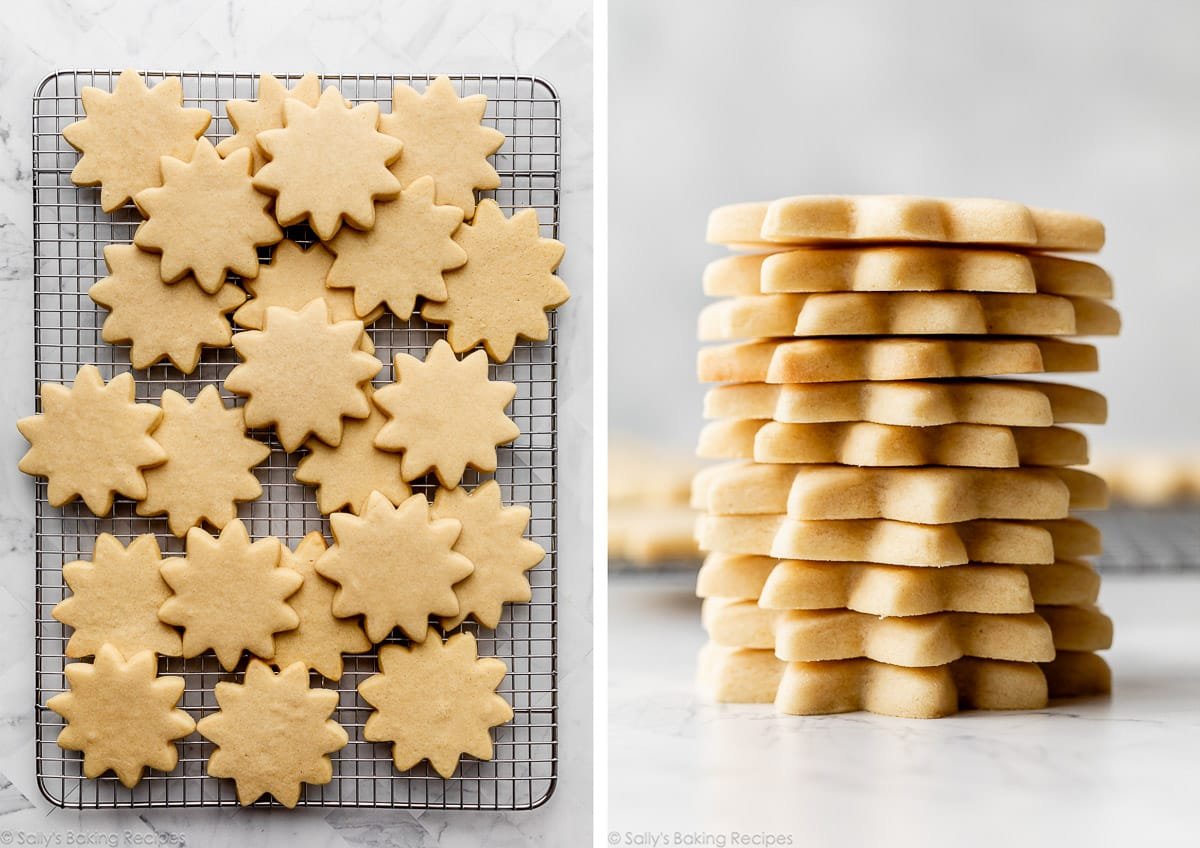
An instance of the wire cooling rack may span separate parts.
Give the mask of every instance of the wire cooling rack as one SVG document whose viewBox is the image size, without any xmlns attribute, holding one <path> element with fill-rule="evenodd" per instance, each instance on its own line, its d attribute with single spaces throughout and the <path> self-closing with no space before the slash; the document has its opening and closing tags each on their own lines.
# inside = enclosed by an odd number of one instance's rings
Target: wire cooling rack
<svg viewBox="0 0 1200 848">
<path fill-rule="evenodd" d="M 493 730 L 494 759 L 485 763 L 464 757 L 453 779 L 443 780 L 424 764 L 403 774 L 394 770 L 388 744 L 365 742 L 362 729 L 371 709 L 355 694 L 358 683 L 377 671 L 376 652 L 347 656 L 345 676 L 335 685 L 314 674 L 313 684 L 337 689 L 342 696 L 334 718 L 349 732 L 350 744 L 333 756 L 334 778 L 328 785 L 306 787 L 299 804 L 315 806 L 396 807 L 485 810 L 534 808 L 551 796 L 557 776 L 556 638 L 557 334 L 553 312 L 548 343 L 519 343 L 509 362 L 491 366 L 491 377 L 518 384 L 510 415 L 522 431 L 518 441 L 500 449 L 497 479 L 507 503 L 525 505 L 533 512 L 528 535 L 546 549 L 546 559 L 530 573 L 533 601 L 509 606 L 495 632 L 464 624 L 477 635 L 480 654 L 503 658 L 509 670 L 498 692 L 514 707 L 514 721 Z M 126 347 L 103 343 L 99 330 L 106 315 L 85 294 L 92 283 L 106 275 L 102 251 L 108 243 L 129 243 L 140 219 L 131 204 L 109 216 L 100 209 L 98 189 L 73 187 L 68 177 L 78 155 L 60 136 L 65 125 L 84 117 L 79 97 L 85 85 L 111 90 L 120 71 L 68 69 L 45 78 L 33 97 L 35 263 L 35 382 L 70 382 L 81 364 L 95 363 L 107 378 L 131 368 Z M 53 803 L 74 808 L 236 806 L 234 783 L 204 775 L 212 745 L 195 733 L 180 742 L 180 763 L 172 773 L 147 772 L 138 786 L 128 791 L 113 776 L 84 780 L 80 755 L 55 745 L 63 721 L 44 704 L 64 687 L 64 649 L 69 632 L 51 617 L 51 610 L 64 596 L 63 563 L 90 556 L 96 536 L 105 531 L 127 542 L 138 534 L 155 532 L 165 555 L 182 553 L 183 543 L 168 532 L 164 519 L 137 517 L 132 501 L 118 500 L 110 517 L 96 518 L 78 502 L 59 509 L 48 506 L 44 480 L 36 483 L 36 770 L 41 791 Z M 461 96 L 482 92 L 489 98 L 484 123 L 505 133 L 507 141 L 493 159 L 503 185 L 489 195 L 507 212 L 522 208 L 537 209 L 543 236 L 557 236 L 560 193 L 560 107 L 554 88 L 536 77 L 471 75 L 452 78 Z M 238 511 L 254 537 L 273 535 L 292 546 L 313 529 L 328 532 L 311 490 L 292 479 L 297 455 L 285 455 L 270 431 L 253 434 L 273 448 L 269 459 L 256 470 L 265 494 Z M 182 79 L 186 106 L 207 108 L 214 117 L 206 135 L 214 141 L 232 134 L 223 101 L 255 98 L 256 74 L 145 72 L 151 86 L 169 75 Z M 205 384 L 220 385 L 237 358 L 230 348 L 204 351 L 198 370 L 186 378 L 168 364 L 136 372 L 138 400 L 156 401 L 168 387 L 194 398 Z M 445 331 L 418 321 L 400 322 L 390 313 L 368 329 L 384 366 L 377 383 L 391 381 L 393 354 L 407 351 L 420 358 Z M 191 660 L 162 659 L 160 672 L 184 676 L 187 685 L 181 704 L 195 719 L 215 710 L 214 683 L 241 677 L 223 671 L 211 653 Z M 388 112 L 393 84 L 403 82 L 422 90 L 432 76 L 323 76 L 322 85 L 336 85 L 353 102 L 376 102 Z M 291 228 L 287 236 L 303 243 L 313 240 L 308 230 Z M 433 484 L 419 482 L 413 489 L 432 494 Z M 291 85 L 300 75 L 276 74 Z M 469 472 L 465 484 L 474 485 L 481 478 Z"/>
</svg>

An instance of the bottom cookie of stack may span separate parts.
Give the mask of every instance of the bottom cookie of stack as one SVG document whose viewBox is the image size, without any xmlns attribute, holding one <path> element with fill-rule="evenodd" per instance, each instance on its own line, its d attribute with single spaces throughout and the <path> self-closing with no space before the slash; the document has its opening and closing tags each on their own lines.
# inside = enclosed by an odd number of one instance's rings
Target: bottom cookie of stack
<svg viewBox="0 0 1200 848">
<path fill-rule="evenodd" d="M 1087 563 L 1068 561 L 1029 566 L 975 564 L 940 568 L 912 568 L 867 563 L 779 561 L 766 557 L 713 554 L 699 575 L 698 592 L 705 600 L 703 620 L 710 639 L 700 655 L 700 684 L 705 695 L 719 702 L 773 703 L 781 713 L 804 715 L 863 710 L 902 717 L 929 718 L 947 715 L 961 709 L 1039 709 L 1049 698 L 1107 692 L 1110 686 L 1109 666 L 1094 652 L 1110 646 L 1112 622 L 1094 607 L 1099 578 Z"/>
</svg>

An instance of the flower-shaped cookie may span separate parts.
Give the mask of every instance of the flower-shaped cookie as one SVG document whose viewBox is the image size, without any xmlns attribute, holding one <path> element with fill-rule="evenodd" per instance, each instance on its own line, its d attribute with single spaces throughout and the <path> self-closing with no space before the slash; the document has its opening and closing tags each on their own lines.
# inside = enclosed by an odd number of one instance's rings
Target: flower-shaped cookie
<svg viewBox="0 0 1200 848">
<path fill-rule="evenodd" d="M 475 212 L 475 189 L 487 190 L 499 187 L 501 183 L 495 168 L 486 159 L 503 145 L 505 138 L 501 132 L 481 125 L 488 101 L 482 93 L 459 99 L 453 85 L 447 77 L 441 75 L 431 83 L 423 94 L 407 85 L 395 85 L 391 113 L 380 116 L 380 128 L 404 142 L 404 154 L 392 166 L 392 171 L 406 188 L 422 176 L 432 176 L 436 183 L 436 203 L 459 206 L 469 220 Z"/>
<path fill-rule="evenodd" d="M 58 737 L 58 745 L 65 750 L 83 751 L 83 776 L 93 780 L 111 768 L 125 787 L 137 785 L 146 767 L 166 771 L 172 771 L 178 763 L 178 752 L 174 740 L 187 736 L 195 729 L 195 721 L 185 712 L 175 708 L 184 689 L 183 677 L 156 677 L 157 661 L 153 651 L 138 652 L 127 661 L 115 647 L 105 644 L 97 651 L 95 663 L 71 663 L 64 668 L 69 690 L 47 700 L 47 706 L 66 720 L 67 724 Z"/>
<path fill-rule="evenodd" d="M 224 284 L 213 294 L 205 292 L 193 278 L 187 277 L 171 285 L 161 280 L 160 256 L 140 249 L 134 245 L 112 244 L 104 247 L 104 256 L 109 275 L 93 285 L 87 292 L 94 302 L 111 310 L 102 327 L 102 338 L 110 344 L 131 343 L 130 362 L 137 369 L 149 368 L 166 356 L 182 373 L 191 373 L 198 365 L 202 346 L 229 347 L 233 333 L 226 315 L 245 301 L 246 294 L 234 284 Z"/>
<path fill-rule="evenodd" d="M 386 450 L 403 451 L 402 472 L 405 480 L 414 480 L 433 469 L 443 487 L 452 488 L 460 482 L 467 466 L 488 472 L 497 468 L 496 446 L 515 440 L 520 434 L 519 427 L 503 413 L 517 391 L 514 383 L 488 380 L 488 359 L 481 350 L 459 362 L 447 343 L 440 340 L 433 345 L 424 362 L 406 354 L 397 354 L 394 361 L 396 382 L 379 390 L 375 396 L 376 403 L 390 418 L 376 437 L 375 445 Z"/>
<path fill-rule="evenodd" d="M 135 230 L 134 243 L 144 249 L 161 253 L 161 275 L 166 282 L 177 281 L 190 271 L 204 291 L 215 294 L 225 282 L 228 270 L 248 279 L 257 275 L 259 268 L 257 248 L 280 241 L 283 232 L 266 210 L 271 198 L 255 189 L 250 176 L 250 151 L 241 149 L 223 160 L 208 140 L 201 139 L 188 162 L 166 156 L 162 159 L 163 186 L 140 191 L 133 200 L 148 219 Z"/>
<path fill-rule="evenodd" d="M 19 469 L 27 474 L 48 477 L 48 500 L 52 506 L 61 506 L 80 496 L 95 515 L 106 515 L 112 507 L 114 492 L 137 500 L 146 497 L 146 485 L 141 469 L 163 463 L 168 455 L 149 434 L 159 422 L 162 411 L 154 405 L 135 403 L 135 383 L 131 373 L 119 374 L 106 386 L 96 366 L 81 366 L 71 387 L 47 382 L 40 387 L 43 413 L 18 420 L 17 427 L 31 447 L 19 462 Z"/>
<path fill-rule="evenodd" d="M 128 657 L 147 649 L 163 656 L 180 656 L 183 644 L 177 631 L 160 620 L 157 615 L 158 608 L 172 592 L 160 575 L 162 560 L 156 537 L 152 534 L 139 535 L 126 548 L 113 536 L 103 532 L 97 539 L 91 561 L 77 560 L 63 565 L 63 577 L 72 593 L 53 608 L 52 614 L 55 619 L 74 629 L 65 649 L 66 657 L 77 658 L 96 654 L 102 645 L 108 643 Z"/>
<path fill-rule="evenodd" d="M 321 240 L 330 240 L 345 222 L 360 229 L 370 229 L 375 221 L 375 200 L 396 198 L 402 185 L 386 168 L 401 155 L 401 142 L 378 131 L 379 111 L 377 103 L 364 103 L 352 108 L 332 85 L 324 90 L 315 109 L 292 97 L 284 100 L 284 128 L 262 131 L 256 139 L 271 160 L 256 173 L 254 183 L 260 190 L 276 196 L 275 214 L 280 223 L 287 227 L 307 219 Z"/>
<path fill-rule="evenodd" d="M 243 684 L 224 681 L 216 683 L 215 692 L 219 710 L 202 718 L 196 729 L 217 746 L 208 762 L 208 775 L 235 780 L 239 802 L 246 806 L 268 792 L 288 809 L 297 805 L 302 784 L 326 784 L 332 780 L 332 764 L 328 755 L 345 747 L 349 740 L 346 731 L 330 717 L 339 702 L 337 691 L 309 688 L 308 671 L 302 663 L 292 664 L 277 674 L 259 660 L 249 661 Z"/>
<path fill-rule="evenodd" d="M 165 390 L 160 401 L 164 414 L 152 437 L 167 451 L 167 462 L 145 472 L 147 495 L 137 506 L 138 515 L 167 514 L 170 531 L 178 537 L 205 521 L 220 529 L 236 517 L 237 503 L 257 499 L 263 491 L 251 469 L 266 459 L 270 452 L 268 446 L 246 435 L 242 408 L 226 408 L 215 385 L 204 388 L 193 403 L 173 390 Z"/>
<path fill-rule="evenodd" d="M 375 710 L 365 722 L 364 739 L 392 743 L 395 768 L 405 772 L 427 758 L 437 773 L 447 779 L 453 775 L 463 754 L 490 761 L 494 751 L 489 729 L 512 720 L 512 707 L 495 691 L 508 671 L 502 659 L 478 658 L 474 635 L 460 632 L 444 642 L 432 628 L 426 639 L 412 647 L 385 645 L 379 651 L 380 672 L 359 684 L 359 693 Z"/>
<path fill-rule="evenodd" d="M 211 114 L 204 109 L 182 108 L 182 85 L 178 78 L 168 78 L 149 90 L 137 71 L 129 69 L 121 73 L 111 93 L 92 87 L 83 88 L 81 97 L 86 117 L 64 128 L 63 137 L 83 155 L 70 174 L 72 183 L 83 186 L 101 185 L 101 207 L 106 212 L 114 211 L 145 188 L 161 185 L 162 179 L 160 160 L 165 156 L 186 160 L 191 156 L 197 141 L 211 121 Z"/>
<path fill-rule="evenodd" d="M 569 297 L 568 288 L 554 273 L 563 256 L 564 246 L 559 241 L 540 237 L 536 210 L 525 210 L 508 219 L 494 201 L 485 200 L 480 203 L 472 223 L 463 225 L 454 238 L 466 251 L 467 264 L 444 274 L 447 296 L 443 302 L 426 302 L 421 313 L 426 321 L 449 325 L 447 335 L 451 347 L 459 353 L 481 343 L 493 359 L 499 362 L 509 359 L 518 337 L 542 342 L 548 338 L 549 328 L 546 312 L 563 304 Z"/>
<path fill-rule="evenodd" d="M 243 409 L 248 427 L 274 425 L 281 445 L 288 452 L 298 449 L 311 434 L 334 447 L 341 442 L 344 418 L 366 418 L 372 410 L 363 386 L 383 367 L 377 358 L 358 349 L 364 332 L 361 320 L 331 322 L 325 301 L 315 299 L 298 312 L 279 307 L 267 307 L 265 330 L 236 333 L 233 343 L 243 361 L 226 377 L 225 386 L 229 391 L 249 397 Z"/>
<path fill-rule="evenodd" d="M 431 177 L 422 177 L 406 188 L 399 199 L 378 205 L 374 227 L 367 233 L 344 228 L 328 246 L 337 256 L 329 273 L 328 285 L 338 290 L 353 289 L 354 306 L 359 315 L 367 315 L 383 303 L 401 319 L 410 319 L 418 296 L 437 301 L 447 298 L 442 272 L 462 265 L 467 259 L 466 253 L 451 237 L 462 221 L 462 210 L 457 206 L 433 204 L 434 183 Z"/>
<path fill-rule="evenodd" d="M 183 628 L 183 656 L 191 658 L 212 647 L 223 668 L 230 670 L 236 666 L 244 649 L 267 660 L 274 654 L 273 633 L 298 627 L 299 617 L 286 601 L 301 585 L 303 577 L 294 570 L 280 567 L 281 543 L 271 536 L 251 543 L 246 527 L 236 519 L 226 525 L 216 539 L 197 527 L 188 532 L 186 557 L 165 560 L 161 570 L 162 577 L 175 593 L 159 608 L 158 615 L 163 621 Z"/>
<path fill-rule="evenodd" d="M 316 571 L 339 585 L 332 604 L 333 614 L 342 617 L 363 614 L 366 633 L 374 644 L 383 641 L 395 626 L 415 642 L 425 638 L 429 616 L 455 616 L 459 609 L 453 586 L 471 573 L 473 566 L 466 557 L 451 550 L 460 532 L 460 522 L 452 519 L 431 519 L 428 503 L 423 495 L 413 495 L 395 508 L 383 494 L 372 493 L 361 516 L 337 512 L 330 517 L 334 543 L 315 563 Z"/>
<path fill-rule="evenodd" d="M 528 602 L 533 595 L 525 573 L 545 559 L 545 552 L 540 545 L 524 537 L 532 513 L 525 507 L 503 507 L 499 484 L 490 479 L 469 493 L 464 488 L 438 489 L 432 507 L 434 518 L 454 518 L 463 525 L 454 549 L 473 562 L 474 571 L 453 588 L 460 604 L 457 615 L 442 620 L 448 630 L 471 616 L 486 628 L 496 629 L 505 602 Z"/>
<path fill-rule="evenodd" d="M 294 663 L 300 663 L 332 680 L 339 680 L 343 673 L 342 653 L 357 653 L 366 651 L 372 646 L 358 618 L 340 618 L 333 615 L 332 604 L 336 586 L 314 571 L 314 563 L 327 549 L 322 533 L 314 531 L 303 538 L 294 553 L 285 547 L 282 553 L 282 565 L 302 575 L 303 582 L 299 591 L 288 600 L 301 621 L 296 629 L 277 634 L 275 638 L 275 653 L 271 664 L 283 670 Z"/>
<path fill-rule="evenodd" d="M 314 438 L 305 443 L 310 453 L 298 462 L 295 472 L 296 481 L 317 486 L 316 496 L 318 507 L 324 515 L 344 507 L 355 513 L 361 512 L 372 492 L 380 492 L 396 505 L 412 494 L 401 476 L 401 455 L 374 447 L 374 440 L 387 418 L 373 403 L 369 418 L 358 420 L 352 419 L 345 422 L 341 442 L 337 447 L 331 447 Z"/>
<path fill-rule="evenodd" d="M 293 89 L 287 90 L 286 85 L 268 72 L 259 77 L 257 88 L 258 99 L 253 101 L 234 99 L 226 101 L 226 111 L 235 133 L 219 142 L 216 149 L 222 157 L 228 157 L 238 149 L 250 149 L 252 156 L 252 172 L 257 172 L 268 160 L 257 140 L 259 132 L 283 127 L 283 106 L 285 98 L 294 98 L 310 107 L 316 107 L 320 92 L 319 78 L 314 74 L 307 74 L 298 81 Z"/>
</svg>

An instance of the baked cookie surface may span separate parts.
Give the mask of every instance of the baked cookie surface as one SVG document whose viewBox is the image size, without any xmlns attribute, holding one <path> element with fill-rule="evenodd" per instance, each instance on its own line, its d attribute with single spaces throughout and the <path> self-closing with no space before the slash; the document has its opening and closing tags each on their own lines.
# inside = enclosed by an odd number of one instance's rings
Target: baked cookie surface
<svg viewBox="0 0 1200 848">
<path fill-rule="evenodd" d="M 364 739 L 392 743 L 394 764 L 399 771 L 407 771 L 426 759 L 443 779 L 452 777 L 463 753 L 487 761 L 494 755 L 489 728 L 511 721 L 514 713 L 508 702 L 495 691 L 508 670 L 499 658 L 478 658 L 475 637 L 470 633 L 457 633 L 445 641 L 432 628 L 420 644 L 409 647 L 386 645 L 379 650 L 380 672 L 359 684 L 361 697 L 374 708 L 364 727 Z"/>
<path fill-rule="evenodd" d="M 115 537 L 103 532 L 97 539 L 91 561 L 77 560 L 63 566 L 63 578 L 72 592 L 52 609 L 53 618 L 74 629 L 64 651 L 67 657 L 78 658 L 96 654 L 102 645 L 108 644 L 129 657 L 146 650 L 165 656 L 179 656 L 182 652 L 180 633 L 157 618 L 157 610 L 171 593 L 170 587 L 162 580 L 159 570 L 163 560 L 154 534 L 139 535 L 126 547 Z"/>
<path fill-rule="evenodd" d="M 549 335 L 547 312 L 565 303 L 570 296 L 566 286 L 554 273 L 566 250 L 560 241 L 540 237 L 537 212 L 525 209 L 508 219 L 493 200 L 482 200 L 471 223 L 462 225 L 454 239 L 465 250 L 466 264 L 445 273 L 446 296 L 441 302 L 427 301 L 420 312 L 425 321 L 447 325 L 447 339 L 455 352 L 463 352 L 481 343 L 493 360 L 500 362 L 508 360 L 519 338 L 545 342 Z"/>
<path fill-rule="evenodd" d="M 66 719 L 66 725 L 58 736 L 58 745 L 64 749 L 84 752 L 83 773 L 86 778 L 96 778 L 111 769 L 125 787 L 133 787 L 139 782 L 146 767 L 170 772 L 178 764 L 178 751 L 174 741 L 191 734 L 196 723 L 185 711 L 175 708 L 184 690 L 184 678 L 171 676 L 157 677 L 157 656 L 151 651 L 141 651 L 126 660 L 114 646 L 105 644 L 98 649 L 94 663 L 70 663 L 64 669 L 69 689 L 49 699 L 46 706 Z"/>
<path fill-rule="evenodd" d="M 376 391 L 375 402 L 390 419 L 378 433 L 374 444 L 384 450 L 403 451 L 402 474 L 406 480 L 413 480 L 432 470 L 444 487 L 457 486 L 468 466 L 484 472 L 494 471 L 497 466 L 496 447 L 514 440 L 520 435 L 519 427 L 503 412 L 516 394 L 516 384 L 489 380 L 487 355 L 480 350 L 459 361 L 446 341 L 438 340 L 432 347 L 423 362 L 407 354 L 397 354 L 394 361 L 396 381 Z"/>
<path fill-rule="evenodd" d="M 147 516 L 166 514 L 168 526 L 174 535 L 183 536 L 192 528 L 206 522 L 220 529 L 236 517 L 238 503 L 257 499 L 263 492 L 252 469 L 268 458 L 271 448 L 246 434 L 242 408 L 226 407 L 216 387 L 208 384 L 192 402 L 173 390 L 165 390 L 160 400 L 164 416 L 152 435 L 167 453 L 167 462 L 145 472 L 147 495 L 137 506 L 137 514 Z"/>
<path fill-rule="evenodd" d="M 288 809 L 296 806 L 303 784 L 326 784 L 332 780 L 333 770 L 329 755 L 348 745 L 349 738 L 345 730 L 330 717 L 338 704 L 338 692 L 310 687 L 307 670 L 302 662 L 291 664 L 277 674 L 261 661 L 251 659 L 242 684 L 226 681 L 216 683 L 215 692 L 219 710 L 202 718 L 195 728 L 217 746 L 208 760 L 207 774 L 235 780 L 239 801 L 244 807 L 268 792 Z"/>
<path fill-rule="evenodd" d="M 372 643 L 382 642 L 395 627 L 414 642 L 425 638 L 430 616 L 455 616 L 460 608 L 453 586 L 473 572 L 473 563 L 453 548 L 461 533 L 460 521 L 450 518 L 433 518 L 424 495 L 413 495 L 395 507 L 383 494 L 372 493 L 361 516 L 337 511 L 330 518 L 334 543 L 315 563 L 316 572 L 339 585 L 332 604 L 333 614 L 340 617 L 362 615 L 366 632 Z"/>
<path fill-rule="evenodd" d="M 302 577 L 296 571 L 280 567 L 281 543 L 272 536 L 252 542 L 243 523 L 235 518 L 215 538 L 195 527 L 187 534 L 187 551 L 184 557 L 166 559 L 160 573 L 174 593 L 158 608 L 161 621 L 183 628 L 183 655 L 190 658 L 212 649 L 224 669 L 231 670 L 237 665 L 244 650 L 268 660 L 274 653 L 273 633 L 296 628 L 300 622 L 297 614 L 285 601 L 300 588 Z"/>
<path fill-rule="evenodd" d="M 475 214 L 475 191 L 497 188 L 501 183 L 498 173 L 487 159 L 503 145 L 505 138 L 499 131 L 481 125 L 488 99 L 482 94 L 459 98 L 448 77 L 438 76 L 422 94 L 408 85 L 396 84 L 393 93 L 392 112 L 380 116 L 380 129 L 404 142 L 404 154 L 390 168 L 405 188 L 424 175 L 433 177 L 437 186 L 435 203 L 459 206 L 468 220 Z"/>
<path fill-rule="evenodd" d="M 332 446 L 337 446 L 342 438 L 343 418 L 366 418 L 372 410 L 364 386 L 383 366 L 377 358 L 360 350 L 364 326 L 359 320 L 331 321 L 325 301 L 317 299 L 296 312 L 282 307 L 267 307 L 264 330 L 239 332 L 232 341 L 242 360 L 226 377 L 225 386 L 231 392 L 248 397 L 243 409 L 248 427 L 274 426 L 278 439 L 286 452 L 296 451 L 311 434 Z"/>
<path fill-rule="evenodd" d="M 326 87 L 314 108 L 295 98 L 284 99 L 284 127 L 260 132 L 255 138 L 270 160 L 254 175 L 254 186 L 275 197 L 275 213 L 280 225 L 289 226 L 307 220 L 320 238 L 327 241 L 337 234 L 344 221 L 359 229 L 370 229 L 375 221 L 375 201 L 396 198 L 402 185 L 387 169 L 401 154 L 401 142 L 379 131 L 379 107 L 374 102 L 351 106 L 334 86 Z"/>
<path fill-rule="evenodd" d="M 63 137 L 83 155 L 70 173 L 75 185 L 101 187 L 100 202 L 105 213 L 118 209 L 139 192 L 162 183 L 160 159 L 165 156 L 187 160 L 213 117 L 206 109 L 182 108 L 182 84 L 178 78 L 170 77 L 149 89 L 137 71 L 128 68 L 120 74 L 112 92 L 92 87 L 84 87 L 81 97 L 86 117 L 64 128 Z"/>
<path fill-rule="evenodd" d="M 207 139 L 199 140 L 189 162 L 165 156 L 162 161 L 163 185 L 141 191 L 133 199 L 146 218 L 134 233 L 134 243 L 140 248 L 161 254 L 161 275 L 170 284 L 190 273 L 203 290 L 211 294 L 221 289 L 230 272 L 245 278 L 255 278 L 260 267 L 256 248 L 277 243 L 284 234 L 267 210 L 271 197 L 255 189 L 250 177 L 250 151 L 236 151 L 223 160 Z"/>
<path fill-rule="evenodd" d="M 129 372 L 117 375 L 106 385 L 96 366 L 81 366 L 71 386 L 44 382 L 40 388 L 43 413 L 18 420 L 17 428 L 31 445 L 17 467 L 26 474 L 48 477 L 48 500 L 52 506 L 61 506 L 80 496 L 92 512 L 101 516 L 109 513 L 116 493 L 138 500 L 147 496 L 143 470 L 166 461 L 166 451 L 149 435 L 161 418 L 161 410 L 156 406 L 135 402 L 135 381 Z"/>
</svg>

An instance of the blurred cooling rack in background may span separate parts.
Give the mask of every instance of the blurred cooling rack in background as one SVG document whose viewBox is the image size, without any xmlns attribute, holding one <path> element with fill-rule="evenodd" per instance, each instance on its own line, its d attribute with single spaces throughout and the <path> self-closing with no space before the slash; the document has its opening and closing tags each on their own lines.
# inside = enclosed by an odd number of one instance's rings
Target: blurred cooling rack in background
<svg viewBox="0 0 1200 848">
<path fill-rule="evenodd" d="M 1104 573 L 1147 574 L 1190 571 L 1200 575 L 1200 452 L 1143 451 L 1100 452 L 1087 470 L 1104 477 L 1109 484 L 1112 502 L 1109 510 L 1087 513 L 1082 516 L 1102 530 L 1105 551 L 1095 564 Z M 691 475 L 701 466 L 691 455 L 678 449 L 617 436 L 610 445 L 609 492 L 609 571 L 616 573 L 666 573 L 697 570 L 702 559 L 692 535 L 695 514 L 688 505 Z"/>
</svg>

